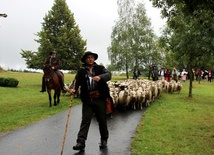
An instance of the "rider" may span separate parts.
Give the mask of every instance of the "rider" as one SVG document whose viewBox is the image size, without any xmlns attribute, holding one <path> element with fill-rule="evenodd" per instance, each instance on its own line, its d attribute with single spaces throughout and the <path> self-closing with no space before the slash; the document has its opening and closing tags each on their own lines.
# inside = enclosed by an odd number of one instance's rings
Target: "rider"
<svg viewBox="0 0 214 155">
<path fill-rule="evenodd" d="M 43 66 L 48 65 L 50 65 L 53 70 L 54 70 L 57 75 L 58 76 L 60 85 L 62 90 L 65 90 L 64 85 L 64 83 L 61 72 L 59 70 L 60 62 L 58 58 L 56 56 L 57 52 L 55 51 L 54 51 L 50 52 L 50 53 L 49 57 L 48 57 L 43 65 Z M 44 76 L 43 74 L 42 81 L 42 90 L 39 92 L 44 92 L 46 91 L 45 80 Z"/>
</svg>

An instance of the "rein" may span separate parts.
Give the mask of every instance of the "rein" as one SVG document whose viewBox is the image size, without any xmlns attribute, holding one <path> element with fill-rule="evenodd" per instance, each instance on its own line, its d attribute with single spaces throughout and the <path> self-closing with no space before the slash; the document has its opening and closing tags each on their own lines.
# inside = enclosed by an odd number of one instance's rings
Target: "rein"
<svg viewBox="0 0 214 155">
<path fill-rule="evenodd" d="M 49 75 L 45 75 L 46 73 L 44 71 L 44 73 L 45 81 L 49 81 L 53 78 L 54 72 L 55 71 L 51 68 L 49 68 L 50 72 L 50 74 Z"/>
</svg>

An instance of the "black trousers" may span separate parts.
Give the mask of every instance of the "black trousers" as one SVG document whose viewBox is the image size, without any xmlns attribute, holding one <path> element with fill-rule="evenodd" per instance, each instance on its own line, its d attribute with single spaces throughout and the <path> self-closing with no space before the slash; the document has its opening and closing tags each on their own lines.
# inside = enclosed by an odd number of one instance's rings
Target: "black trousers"
<svg viewBox="0 0 214 155">
<path fill-rule="evenodd" d="M 59 79 L 59 82 L 62 90 L 64 87 L 64 82 L 62 78 L 61 72 L 58 70 L 55 71 L 55 72 L 57 75 Z"/>
<path fill-rule="evenodd" d="M 79 132 L 77 138 L 77 142 L 85 143 L 85 142 L 87 138 L 89 129 L 91 122 L 91 120 L 95 113 L 95 116 L 97 120 L 99 126 L 100 138 L 102 140 L 107 140 L 109 136 L 107 125 L 107 119 L 106 110 L 105 99 L 89 99 L 89 100 L 83 103 L 82 108 L 82 119 Z"/>
</svg>

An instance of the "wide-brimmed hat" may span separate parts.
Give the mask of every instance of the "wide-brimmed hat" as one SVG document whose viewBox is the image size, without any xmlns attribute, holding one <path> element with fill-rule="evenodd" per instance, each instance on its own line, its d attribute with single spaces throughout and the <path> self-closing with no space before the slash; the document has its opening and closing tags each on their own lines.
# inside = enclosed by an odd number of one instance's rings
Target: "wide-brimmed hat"
<svg viewBox="0 0 214 155">
<path fill-rule="evenodd" d="M 85 63 L 85 60 L 88 55 L 93 55 L 95 60 L 97 60 L 98 56 L 97 54 L 90 51 L 89 51 L 85 52 L 85 53 L 81 59 L 82 62 Z"/>
<path fill-rule="evenodd" d="M 52 51 L 51 50 L 50 55 L 58 53 L 55 51 L 56 50 Z"/>
</svg>

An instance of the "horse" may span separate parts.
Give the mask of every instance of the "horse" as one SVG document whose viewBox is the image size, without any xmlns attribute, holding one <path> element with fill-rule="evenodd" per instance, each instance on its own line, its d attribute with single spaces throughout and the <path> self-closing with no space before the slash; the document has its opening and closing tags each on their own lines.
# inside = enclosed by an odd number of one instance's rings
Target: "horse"
<svg viewBox="0 0 214 155">
<path fill-rule="evenodd" d="M 49 98 L 49 107 L 52 107 L 52 100 L 51 91 L 53 88 L 54 92 L 54 106 L 57 106 L 60 102 L 61 87 L 59 82 L 59 78 L 57 74 L 52 68 L 50 65 L 45 65 L 43 69 L 45 81 L 45 86 L 46 86 Z M 64 79 L 64 75 L 61 71 L 62 77 L 63 81 Z"/>
</svg>

